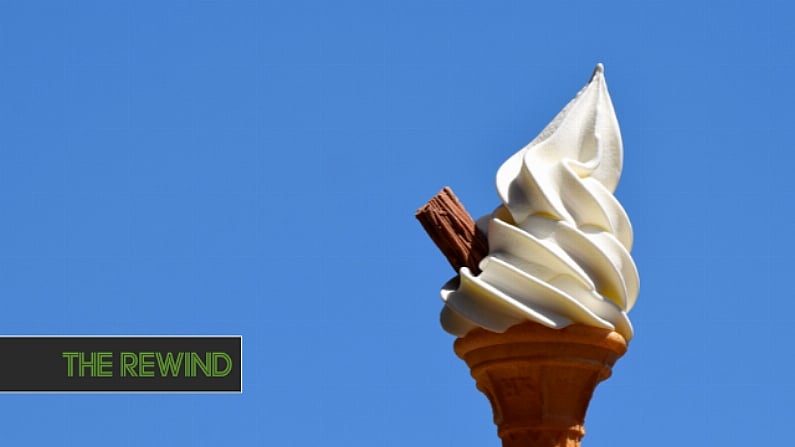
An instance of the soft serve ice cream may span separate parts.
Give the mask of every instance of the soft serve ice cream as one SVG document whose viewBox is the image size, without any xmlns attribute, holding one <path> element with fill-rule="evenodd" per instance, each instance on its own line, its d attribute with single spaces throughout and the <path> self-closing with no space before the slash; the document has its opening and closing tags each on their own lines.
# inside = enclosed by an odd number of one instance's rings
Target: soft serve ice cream
<svg viewBox="0 0 795 447">
<path fill-rule="evenodd" d="M 560 328 L 576 323 L 615 330 L 629 341 L 634 333 L 627 314 L 634 304 L 640 287 L 637 271 L 629 252 L 632 245 L 632 229 L 626 213 L 613 195 L 620 176 L 622 165 L 622 142 L 617 120 L 604 78 L 603 67 L 599 64 L 589 82 L 534 140 L 507 160 L 497 171 L 496 184 L 502 203 L 493 213 L 478 220 L 478 228 L 488 236 L 489 254 L 479 265 L 482 272 L 475 276 L 466 266 L 443 287 L 441 294 L 445 304 L 441 316 L 442 326 L 451 334 L 461 337 L 477 327 L 500 333 L 519 322 L 532 321 L 553 328 Z"/>
</svg>

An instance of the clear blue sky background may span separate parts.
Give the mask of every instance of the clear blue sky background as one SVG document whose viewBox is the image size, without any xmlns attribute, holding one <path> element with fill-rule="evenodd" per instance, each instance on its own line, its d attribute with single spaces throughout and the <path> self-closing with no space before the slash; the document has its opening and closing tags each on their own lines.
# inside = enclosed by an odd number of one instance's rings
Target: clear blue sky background
<svg viewBox="0 0 795 447">
<path fill-rule="evenodd" d="M 585 446 L 770 445 L 788 436 L 795 390 L 792 270 L 795 260 L 792 134 L 795 67 L 794 9 L 786 0 L 610 2 L 438 1 L 2 1 L 0 15 L 0 333 L 9 334 L 242 334 L 244 347 L 244 393 L 228 395 L 0 395 L 0 441 L 3 445 L 378 446 L 499 446 L 489 408 L 438 323 L 439 288 L 453 273 L 414 219 L 413 212 L 444 185 L 451 185 L 474 216 L 489 212 L 498 202 L 493 177 L 502 161 L 532 139 L 588 79 L 595 64 L 602 61 L 625 140 L 625 168 L 617 193 L 634 224 L 641 293 L 631 317 L 638 332 L 627 353 L 595 395 L 587 417 Z"/>
</svg>

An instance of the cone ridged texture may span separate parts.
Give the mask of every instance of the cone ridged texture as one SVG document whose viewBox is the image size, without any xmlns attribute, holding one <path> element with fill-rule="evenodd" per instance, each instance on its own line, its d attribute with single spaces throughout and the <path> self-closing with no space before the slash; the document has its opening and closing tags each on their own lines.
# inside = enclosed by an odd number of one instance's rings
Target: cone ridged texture
<svg viewBox="0 0 795 447">
<path fill-rule="evenodd" d="M 552 329 L 539 324 L 527 322 L 511 327 L 502 335 L 479 328 L 456 340 L 454 347 L 456 354 L 467 363 L 480 391 L 486 395 L 492 405 L 494 420 L 504 447 L 577 447 L 584 434 L 584 421 L 587 408 L 597 384 L 610 376 L 614 363 L 626 352 L 627 343 L 621 335 L 614 331 L 577 324 L 561 329 Z"/>
</svg>

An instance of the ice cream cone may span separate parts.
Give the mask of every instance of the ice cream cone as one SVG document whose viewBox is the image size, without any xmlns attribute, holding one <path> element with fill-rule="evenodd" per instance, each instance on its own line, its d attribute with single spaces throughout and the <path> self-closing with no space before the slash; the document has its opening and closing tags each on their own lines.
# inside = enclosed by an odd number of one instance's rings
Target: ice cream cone
<svg viewBox="0 0 795 447">
<path fill-rule="evenodd" d="M 621 335 L 614 331 L 578 324 L 561 329 L 553 329 L 534 323 L 527 322 L 513 326 L 504 333 L 495 333 L 479 328 L 456 340 L 454 347 L 456 354 L 468 364 L 479 389 L 487 396 L 492 406 L 494 418 L 503 447 L 578 447 L 584 434 L 584 421 L 587 408 L 596 385 L 610 376 L 612 365 L 626 352 L 627 343 Z"/>
</svg>

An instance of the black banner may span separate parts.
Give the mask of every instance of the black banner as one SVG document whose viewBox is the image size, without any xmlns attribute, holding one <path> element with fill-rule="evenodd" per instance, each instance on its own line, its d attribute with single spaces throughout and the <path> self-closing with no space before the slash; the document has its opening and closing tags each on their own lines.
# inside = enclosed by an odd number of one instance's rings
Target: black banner
<svg viewBox="0 0 795 447">
<path fill-rule="evenodd" d="M 242 337 L 177 336 L 171 337 L 111 336 L 105 337 L 0 337 L 0 392 L 242 392 Z"/>
</svg>

